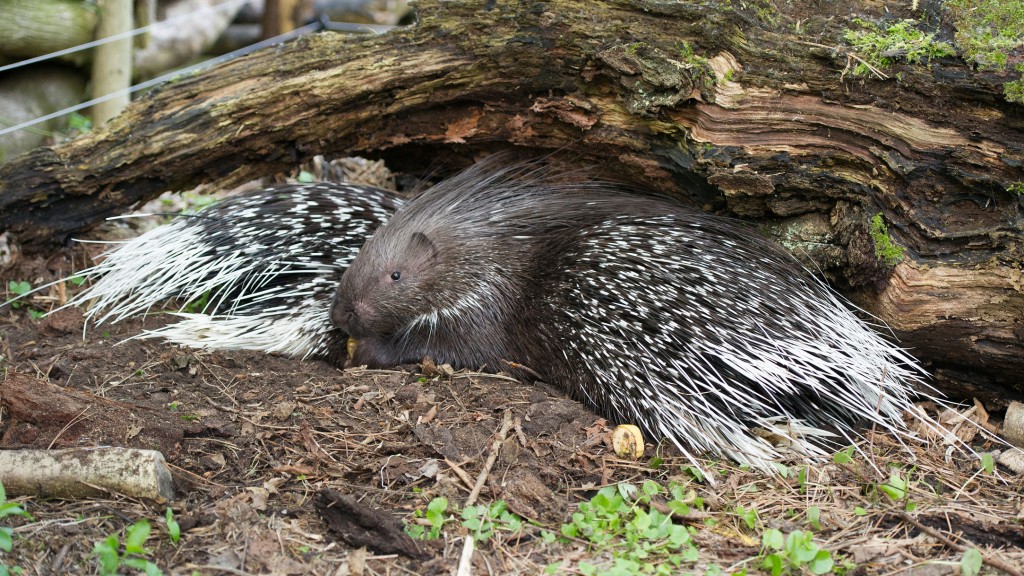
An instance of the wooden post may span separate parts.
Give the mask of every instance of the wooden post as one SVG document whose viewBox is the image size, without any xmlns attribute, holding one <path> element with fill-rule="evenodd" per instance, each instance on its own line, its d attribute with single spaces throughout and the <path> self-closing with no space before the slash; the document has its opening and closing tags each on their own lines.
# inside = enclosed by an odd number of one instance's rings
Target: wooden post
<svg viewBox="0 0 1024 576">
<path fill-rule="evenodd" d="M 262 38 L 266 39 L 291 31 L 298 27 L 296 16 L 301 7 L 299 0 L 267 0 L 264 5 L 264 12 L 262 22 Z"/>
<path fill-rule="evenodd" d="M 92 72 L 93 78 L 93 98 L 128 89 L 131 83 L 132 51 L 132 39 L 128 37 L 96 47 L 95 51 Z M 100 39 L 131 30 L 133 22 L 133 0 L 99 0 L 100 18 L 96 36 Z M 99 127 L 121 112 L 127 105 L 130 99 L 130 95 L 126 92 L 121 95 L 93 106 L 93 123 Z"/>
</svg>

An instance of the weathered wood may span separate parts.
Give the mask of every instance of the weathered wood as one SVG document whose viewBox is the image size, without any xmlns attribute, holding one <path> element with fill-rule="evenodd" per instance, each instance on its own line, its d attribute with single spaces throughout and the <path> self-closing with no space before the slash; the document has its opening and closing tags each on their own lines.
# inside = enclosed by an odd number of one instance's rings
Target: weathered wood
<svg viewBox="0 0 1024 576">
<path fill-rule="evenodd" d="M 27 495 L 48 498 L 88 498 L 116 494 L 163 503 L 173 499 L 174 494 L 170 472 L 161 453 L 157 451 L 114 447 L 74 448 L 62 450 L 0 450 L 0 480 L 10 496 Z"/>
<path fill-rule="evenodd" d="M 94 4 L 83 1 L 51 0 L 0 0 L 0 54 L 11 57 L 15 60 L 38 56 L 79 45 L 93 40 L 97 19 L 97 8 Z"/>
<path fill-rule="evenodd" d="M 762 223 L 798 254 L 805 253 L 861 305 L 895 327 L 904 344 L 950 378 L 980 381 L 972 391 L 994 398 L 1004 393 L 987 385 L 1024 369 L 1024 296 L 1019 278 L 1023 247 L 1024 197 L 1010 190 L 1024 181 L 1024 113 L 1000 94 L 1002 78 L 955 57 L 936 58 L 929 64 L 895 64 L 888 80 L 844 74 L 849 57 L 840 45 L 849 20 L 806 0 L 778 5 L 749 2 L 744 9 L 726 3 L 449 1 L 421 0 L 418 25 L 372 39 L 316 34 L 171 83 L 136 103 L 109 127 L 59 147 L 41 149 L 0 169 L 0 229 L 8 229 L 30 250 L 40 250 L 162 191 L 213 182 L 225 186 L 283 170 L 315 154 L 384 156 L 396 169 L 412 171 L 445 159 L 511 144 L 531 150 L 569 150 L 604 166 L 604 174 L 634 181 L 705 207 Z M 895 242 L 907 250 L 891 284 L 888 268 L 876 259 L 867 223 L 881 213 Z M 894 284 L 916 270 L 948 283 L 940 290 L 912 283 L 902 292 Z M 878 19 L 884 8 L 867 0 L 850 0 L 842 12 Z M 896 17 L 913 17 L 910 3 L 890 8 Z"/>
<path fill-rule="evenodd" d="M 415 540 L 405 533 L 402 523 L 392 514 L 359 502 L 358 498 L 329 489 L 322 489 L 312 503 L 329 528 L 353 548 L 366 547 L 382 554 L 399 554 L 411 558 L 424 559 L 430 557 L 426 546 L 420 547 Z"/>
</svg>

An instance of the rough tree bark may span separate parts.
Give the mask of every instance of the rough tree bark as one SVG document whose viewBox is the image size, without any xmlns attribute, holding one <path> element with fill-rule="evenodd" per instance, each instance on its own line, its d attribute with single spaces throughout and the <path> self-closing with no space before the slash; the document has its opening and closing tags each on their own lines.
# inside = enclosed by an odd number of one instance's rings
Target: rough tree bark
<svg viewBox="0 0 1024 576">
<path fill-rule="evenodd" d="M 893 327 L 902 342 L 929 363 L 942 387 L 998 400 L 1021 395 L 1019 372 L 1024 368 L 1024 277 L 1021 273 L 1023 196 L 1015 191 L 1024 179 L 1024 113 L 1001 95 L 1002 76 L 977 71 L 959 57 L 942 57 L 925 64 L 895 64 L 888 79 L 852 76 L 847 67 L 857 56 L 841 46 L 852 17 L 836 15 L 833 4 L 807 0 L 774 4 L 766 0 L 739 3 L 420 0 L 418 25 L 372 39 L 316 34 L 168 84 L 135 103 L 106 129 L 57 147 L 38 150 L 0 169 L 0 229 L 9 229 L 29 251 L 51 247 L 109 215 L 163 191 L 213 182 L 226 186 L 287 168 L 315 154 L 384 156 L 396 169 L 412 171 L 435 160 L 510 145 L 539 150 L 563 149 L 603 165 L 605 172 L 758 223 L 797 253 L 806 256 L 858 302 Z M 877 260 L 868 226 L 877 213 L 888 225 L 890 237 L 907 252 L 894 271 Z M 844 13 L 871 19 L 914 16 L 909 2 L 888 8 L 869 0 L 844 2 Z"/>
</svg>

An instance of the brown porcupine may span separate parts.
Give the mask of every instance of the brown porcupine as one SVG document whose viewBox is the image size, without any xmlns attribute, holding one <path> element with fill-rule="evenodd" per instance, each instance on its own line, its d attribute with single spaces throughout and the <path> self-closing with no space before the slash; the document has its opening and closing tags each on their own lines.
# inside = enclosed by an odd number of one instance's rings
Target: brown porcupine
<svg viewBox="0 0 1024 576">
<path fill-rule="evenodd" d="M 341 279 L 331 310 L 332 320 L 355 340 L 354 365 L 388 366 L 429 357 L 452 366 L 539 376 L 616 421 L 637 423 L 654 435 L 670 439 L 693 461 L 694 450 L 714 452 L 765 470 L 781 452 L 763 436 L 782 438 L 791 450 L 806 456 L 823 456 L 836 440 L 853 441 L 855 422 L 866 422 L 903 436 L 911 435 L 902 418 L 924 373 L 909 354 L 882 338 L 849 310 L 842 300 L 779 247 L 734 221 L 701 213 L 669 200 L 643 197 L 590 181 L 566 181 L 535 162 L 500 168 L 486 162 L 428 190 L 403 208 L 366 243 Z"/>
</svg>

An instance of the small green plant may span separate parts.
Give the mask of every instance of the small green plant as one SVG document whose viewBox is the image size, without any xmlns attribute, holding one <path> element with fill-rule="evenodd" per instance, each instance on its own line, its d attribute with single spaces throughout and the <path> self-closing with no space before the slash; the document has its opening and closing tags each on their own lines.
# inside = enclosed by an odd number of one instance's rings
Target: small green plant
<svg viewBox="0 0 1024 576">
<path fill-rule="evenodd" d="M 746 525 L 749 530 L 754 530 L 759 520 L 759 517 L 755 509 L 746 509 L 741 505 L 737 505 L 734 510 L 734 512 Z"/>
<path fill-rule="evenodd" d="M 207 306 L 211 294 L 210 290 L 204 292 L 197 298 L 187 303 L 185 307 L 186 312 L 193 313 L 202 313 Z"/>
<path fill-rule="evenodd" d="M 701 483 L 705 482 L 705 476 L 701 469 L 695 466 L 685 466 L 681 469 L 684 473 L 692 477 L 697 481 Z"/>
<path fill-rule="evenodd" d="M 1019 63 L 1014 66 L 1014 70 L 1022 75 L 1020 79 L 1007 81 L 1003 86 L 1003 94 L 1007 101 L 1019 104 L 1024 104 L 1024 63 Z M 1017 182 L 1018 188 L 1017 192 L 1021 194 L 1021 183 Z"/>
<path fill-rule="evenodd" d="M 998 70 L 1004 68 L 1007 64 L 1010 52 L 1024 45 L 1024 4 L 1019 0 L 947 0 L 944 5 L 956 28 L 954 39 L 959 48 L 964 51 L 964 58 L 975 62 L 984 70 Z"/>
<path fill-rule="evenodd" d="M 122 552 L 117 535 L 113 534 L 95 543 L 93 553 L 97 558 L 99 565 L 99 571 L 102 576 L 114 576 L 124 567 L 142 571 L 148 576 L 162 575 L 161 570 L 152 562 L 142 557 L 148 552 L 144 549 L 144 544 L 150 533 L 150 526 L 147 520 L 142 519 L 127 528 L 125 532 L 125 544 Z"/>
<path fill-rule="evenodd" d="M 907 494 L 908 482 L 901 475 L 898 470 L 894 469 L 890 471 L 890 478 L 888 482 L 880 484 L 878 487 L 880 491 L 894 501 L 899 502 L 906 498 Z"/>
<path fill-rule="evenodd" d="M 791 478 L 791 471 L 790 467 L 780 462 L 772 462 L 773 467 L 774 467 L 781 478 L 786 479 Z"/>
<path fill-rule="evenodd" d="M 821 530 L 820 519 L 820 508 L 817 506 L 809 506 L 806 511 L 808 524 L 815 530 Z"/>
<path fill-rule="evenodd" d="M 692 541 L 690 529 L 684 525 L 675 523 L 670 515 L 665 514 L 650 505 L 653 497 L 666 494 L 666 490 L 653 481 L 647 481 L 638 489 L 635 485 L 624 483 L 602 488 L 590 501 L 581 503 L 571 522 L 564 524 L 560 529 L 565 538 L 580 538 L 590 543 L 593 558 L 606 551 L 611 554 L 613 566 L 603 566 L 581 561 L 577 567 L 582 574 L 674 574 L 682 564 L 695 562 L 698 558 L 698 550 Z M 682 513 L 689 513 L 689 498 L 682 486 L 670 485 L 668 493 L 673 498 L 668 504 L 668 509 Z"/>
<path fill-rule="evenodd" d="M 449 504 L 447 499 L 443 497 L 436 497 L 429 502 L 425 512 L 418 509 L 414 512 L 414 518 L 426 518 L 430 525 L 429 531 L 425 526 L 418 524 L 407 524 L 405 528 L 406 533 L 413 538 L 418 539 L 435 539 L 439 537 L 443 526 L 445 522 L 445 515 L 448 509 Z"/>
<path fill-rule="evenodd" d="M 809 531 L 795 531 L 785 536 L 778 529 L 770 529 L 765 531 L 762 537 L 761 559 L 761 567 L 776 576 L 801 573 L 805 570 L 813 574 L 825 574 L 832 570 L 834 563 L 830 553 L 813 542 L 813 533 Z"/>
<path fill-rule="evenodd" d="M 904 503 L 905 510 L 912 511 L 916 508 L 916 503 L 909 499 L 909 488 L 910 484 L 909 480 L 902 475 L 898 469 L 890 469 L 890 477 L 887 482 L 878 484 L 877 489 L 884 494 L 895 503 Z"/>
<path fill-rule="evenodd" d="M 960 568 L 962 576 L 976 576 L 979 574 L 983 561 L 983 557 L 980 551 L 976 548 L 972 548 L 965 551 L 960 562 Z"/>
<path fill-rule="evenodd" d="M 916 21 L 907 19 L 899 21 L 884 27 L 862 19 L 853 20 L 864 29 L 846 31 L 844 38 L 864 60 L 877 68 L 887 68 L 900 59 L 911 64 L 927 62 L 936 57 L 953 56 L 957 53 L 948 43 L 936 41 L 933 34 L 923 32 L 915 28 Z M 853 75 L 868 75 L 871 69 L 862 61 L 853 70 Z"/>
<path fill-rule="evenodd" d="M 1007 187 L 1007 191 L 1018 194 L 1024 195 L 1024 182 L 1016 182 L 1011 184 Z"/>
<path fill-rule="evenodd" d="M 905 249 L 894 242 L 888 232 L 887 227 L 880 212 L 872 218 L 869 234 L 873 241 L 875 248 L 875 254 L 878 259 L 889 266 L 893 266 L 901 262 L 905 254 Z"/>
<path fill-rule="evenodd" d="M 842 465 L 852 463 L 854 453 L 856 449 L 855 446 L 850 446 L 838 452 L 833 456 L 834 463 Z"/>
<path fill-rule="evenodd" d="M 23 297 L 31 291 L 31 286 L 29 282 L 25 281 L 17 281 L 11 280 L 8 284 L 8 291 L 18 297 Z M 12 309 L 19 309 L 24 303 L 17 301 L 11 301 L 10 305 Z"/>
<path fill-rule="evenodd" d="M 81 133 L 87 133 L 91 131 L 92 126 L 92 122 L 90 118 L 73 111 L 68 117 L 68 129 L 75 130 Z"/>
<path fill-rule="evenodd" d="M 520 533 L 523 527 L 523 520 L 513 513 L 507 510 L 507 505 L 502 499 L 487 505 L 468 506 L 462 511 L 463 527 L 470 531 L 477 541 L 484 541 L 488 539 L 497 531 L 507 531 L 513 533 Z"/>
<path fill-rule="evenodd" d="M 975 62 L 980 69 L 1004 72 L 1009 65 L 1011 53 L 1024 45 L 1024 3 L 1020 0 L 948 0 L 943 4 L 956 28 L 954 40 L 966 60 Z M 1005 82 L 1003 86 L 1004 97 L 1010 102 L 1024 104 L 1024 64 L 1018 62 L 1014 67 L 1015 71 L 1022 74 L 1021 78 Z"/>
<path fill-rule="evenodd" d="M 31 284 L 26 281 L 12 281 L 8 282 L 8 289 L 10 293 L 14 294 L 16 298 L 20 298 L 29 294 L 32 290 Z M 25 309 L 33 320 L 37 320 L 46 314 L 34 308 L 29 307 Z M 12 309 L 19 309 L 27 303 L 17 301 L 11 301 L 10 305 Z"/>
<path fill-rule="evenodd" d="M 31 518 L 28 512 L 23 509 L 19 504 L 7 501 L 6 496 L 6 490 L 0 482 L 0 520 L 9 516 L 21 516 Z M 0 526 L 0 551 L 8 553 L 13 549 L 13 528 L 6 526 Z M 21 574 L 24 570 L 19 566 L 15 566 L 9 567 L 0 560 L 0 576 L 8 576 L 11 574 Z"/>
<path fill-rule="evenodd" d="M 174 520 L 172 508 L 167 507 L 165 516 L 165 520 L 170 540 L 171 540 L 172 544 L 177 545 L 180 539 L 180 525 Z"/>
<path fill-rule="evenodd" d="M 982 470 L 991 475 L 994 471 L 994 459 L 991 453 L 984 453 L 980 455 L 980 461 Z"/>
</svg>

